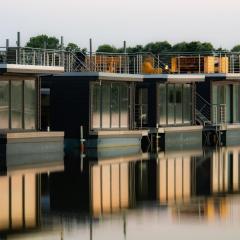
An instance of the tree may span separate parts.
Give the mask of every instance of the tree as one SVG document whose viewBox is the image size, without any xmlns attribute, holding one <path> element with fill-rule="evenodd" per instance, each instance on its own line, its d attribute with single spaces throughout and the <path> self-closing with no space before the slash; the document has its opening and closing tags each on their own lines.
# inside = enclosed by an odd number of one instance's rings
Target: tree
<svg viewBox="0 0 240 240">
<path fill-rule="evenodd" d="M 185 42 L 178 43 L 173 46 L 172 49 L 173 52 L 207 52 L 214 51 L 214 48 L 212 44 L 207 42 L 202 43 L 198 41 L 194 41 L 189 43 Z"/>
<path fill-rule="evenodd" d="M 44 48 L 46 47 L 48 49 L 59 49 L 60 47 L 59 41 L 56 37 L 52 36 L 43 35 L 39 35 L 37 36 L 31 37 L 29 41 L 26 43 L 26 47 L 37 48 Z"/>
<path fill-rule="evenodd" d="M 171 51 L 176 52 L 187 52 L 188 46 L 187 48 L 187 43 L 185 42 L 181 42 L 179 43 L 178 43 L 172 46 L 172 47 Z"/>
<path fill-rule="evenodd" d="M 167 41 L 162 41 L 164 42 L 156 42 L 152 43 L 154 42 L 148 43 L 149 44 L 145 45 L 144 50 L 146 52 L 150 52 L 154 54 L 157 54 L 163 52 L 170 51 L 172 47 Z"/>
<path fill-rule="evenodd" d="M 133 47 L 128 47 L 127 49 L 127 53 L 139 53 L 144 51 L 144 47 L 141 45 L 137 45 Z"/>
<path fill-rule="evenodd" d="M 116 53 L 117 51 L 116 47 L 114 46 L 112 46 L 108 44 L 105 44 L 101 45 L 98 47 L 97 52 L 101 52 L 112 53 Z"/>
<path fill-rule="evenodd" d="M 233 47 L 231 51 L 234 52 L 240 52 L 240 45 L 237 45 Z"/>
<path fill-rule="evenodd" d="M 66 48 L 67 51 L 78 52 L 80 51 L 80 49 L 78 45 L 74 43 L 68 43 L 67 47 Z"/>
</svg>

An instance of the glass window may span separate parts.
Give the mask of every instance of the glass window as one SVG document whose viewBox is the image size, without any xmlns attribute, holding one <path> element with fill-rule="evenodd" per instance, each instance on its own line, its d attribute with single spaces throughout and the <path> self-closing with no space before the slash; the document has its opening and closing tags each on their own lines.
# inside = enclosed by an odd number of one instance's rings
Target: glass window
<svg viewBox="0 0 240 240">
<path fill-rule="evenodd" d="M 183 117 L 185 125 L 187 123 L 191 123 L 192 119 L 192 100 L 191 85 L 189 84 L 184 84 L 183 87 Z"/>
<path fill-rule="evenodd" d="M 8 129 L 9 127 L 9 82 L 7 81 L 0 81 L 0 129 Z"/>
<path fill-rule="evenodd" d="M 175 92 L 174 85 L 172 84 L 168 84 L 168 124 L 172 125 L 173 124 L 175 123 L 174 115 L 176 114 L 174 114 L 175 108 Z"/>
<path fill-rule="evenodd" d="M 182 124 L 183 120 L 182 107 L 183 102 L 182 101 L 182 85 L 180 84 L 176 84 L 175 87 L 176 102 L 175 107 L 175 123 L 178 124 Z"/>
<path fill-rule="evenodd" d="M 213 85 L 212 88 L 212 105 L 213 103 L 212 108 L 212 119 L 213 123 L 216 123 L 217 122 L 217 118 L 216 107 L 218 103 L 218 87 L 217 85 Z"/>
<path fill-rule="evenodd" d="M 120 114 L 121 114 L 120 118 L 121 128 L 127 128 L 128 126 L 129 113 L 128 108 L 128 85 L 124 85 L 120 87 L 120 101 L 121 105 L 120 109 L 121 107 Z"/>
<path fill-rule="evenodd" d="M 240 121 L 240 85 L 233 85 L 233 122 L 235 123 L 239 123 Z"/>
<path fill-rule="evenodd" d="M 227 123 L 230 123 L 232 119 L 231 108 L 231 96 L 230 85 L 226 85 L 225 88 L 225 96 L 226 94 L 225 100 L 226 98 L 225 102 L 226 114 L 225 112 L 226 116 L 226 119 Z"/>
<path fill-rule="evenodd" d="M 144 124 L 148 124 L 148 89 L 146 88 L 140 88 L 139 90 L 139 94 L 138 98 L 139 102 L 139 119 L 140 125 Z"/>
<path fill-rule="evenodd" d="M 92 107 L 91 105 L 92 111 L 92 128 L 99 128 L 101 127 L 100 120 L 100 106 L 101 100 L 100 85 L 98 84 L 93 84 L 92 87 L 91 95 L 91 99 Z"/>
<path fill-rule="evenodd" d="M 111 95 L 111 104 L 112 108 L 111 111 L 111 127 L 114 128 L 119 128 L 120 126 L 119 122 L 120 118 L 119 111 L 119 86 L 116 84 L 112 84 Z"/>
<path fill-rule="evenodd" d="M 22 121 L 23 107 L 23 86 L 22 81 L 12 81 L 11 84 L 11 127 L 14 129 L 19 129 L 23 127 Z"/>
<path fill-rule="evenodd" d="M 219 123 L 221 119 L 221 118 L 225 117 L 226 122 L 231 122 L 231 100 L 230 89 L 230 85 L 213 85 L 212 92 L 212 99 L 213 103 L 212 114 L 213 121 L 214 123 L 218 122 Z M 221 112 L 222 109 L 225 109 L 225 112 Z"/>
<path fill-rule="evenodd" d="M 158 103 L 159 119 L 158 121 L 160 125 L 165 125 L 167 124 L 167 120 L 166 103 L 166 85 L 164 84 L 159 84 L 158 89 L 157 95 Z"/>
<path fill-rule="evenodd" d="M 111 92 L 110 84 L 102 84 L 102 128 L 110 128 L 110 96 L 110 90 Z"/>
<path fill-rule="evenodd" d="M 36 87 L 35 80 L 25 80 L 24 83 L 24 123 L 25 129 L 35 129 L 36 127 L 36 107 L 37 109 L 36 100 L 37 95 L 36 92 Z"/>
</svg>

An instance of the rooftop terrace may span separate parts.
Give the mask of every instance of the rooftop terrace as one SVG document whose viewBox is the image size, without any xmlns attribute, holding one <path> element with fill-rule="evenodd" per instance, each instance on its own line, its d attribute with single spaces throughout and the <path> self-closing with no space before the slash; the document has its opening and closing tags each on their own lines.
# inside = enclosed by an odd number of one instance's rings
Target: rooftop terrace
<svg viewBox="0 0 240 240">
<path fill-rule="evenodd" d="M 38 49 L 22 47 L 0 47 L 0 64 L 26 65 L 29 66 L 56 67 L 64 68 L 64 72 L 100 72 L 136 74 L 219 74 L 240 73 L 240 52 L 212 52 L 190 53 L 183 53 L 165 52 L 155 55 L 149 52 L 136 53 L 132 54 L 128 53 L 109 53 L 89 52 L 87 53 L 66 51 L 64 48 L 56 50 L 48 49 Z"/>
</svg>

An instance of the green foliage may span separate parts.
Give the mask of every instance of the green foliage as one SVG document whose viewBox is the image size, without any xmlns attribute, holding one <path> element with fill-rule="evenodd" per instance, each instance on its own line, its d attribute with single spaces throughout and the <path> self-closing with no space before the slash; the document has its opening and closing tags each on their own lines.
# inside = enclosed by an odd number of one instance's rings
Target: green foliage
<svg viewBox="0 0 240 240">
<path fill-rule="evenodd" d="M 232 51 L 235 52 L 240 52 L 240 45 L 237 45 L 233 47 Z"/>
<path fill-rule="evenodd" d="M 37 35 L 39 36 L 31 37 L 30 40 L 26 43 L 26 47 L 37 48 L 44 48 L 46 47 L 48 49 L 59 49 L 60 47 L 59 40 L 55 37 L 50 37 L 46 35 Z"/>
<path fill-rule="evenodd" d="M 188 42 L 183 42 L 175 44 L 172 48 L 171 51 L 176 52 L 207 52 L 214 51 L 214 48 L 212 44 L 206 42 L 202 43 L 198 41 L 193 41 L 195 42 L 186 43 Z"/>
<path fill-rule="evenodd" d="M 79 52 L 80 50 L 79 46 L 77 44 L 73 43 L 68 43 L 68 44 L 66 48 L 67 51 Z"/>
<path fill-rule="evenodd" d="M 107 44 L 102 44 L 104 45 L 100 45 L 97 50 L 97 52 L 114 53 L 118 52 L 117 51 L 117 48 L 114 46 Z"/>
<path fill-rule="evenodd" d="M 162 41 L 164 42 L 156 42 L 152 43 L 154 42 L 148 43 L 149 44 L 145 45 L 144 50 L 146 52 L 150 52 L 154 54 L 159 54 L 157 53 L 163 52 L 170 51 L 172 47 L 171 44 L 166 41 Z"/>
</svg>

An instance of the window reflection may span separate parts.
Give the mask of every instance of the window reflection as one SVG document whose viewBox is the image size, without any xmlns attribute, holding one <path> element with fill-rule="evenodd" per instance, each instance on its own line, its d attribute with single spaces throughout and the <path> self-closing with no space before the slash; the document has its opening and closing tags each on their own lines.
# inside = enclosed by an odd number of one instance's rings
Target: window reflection
<svg viewBox="0 0 240 240">
<path fill-rule="evenodd" d="M 92 114 L 92 129 L 108 129 L 110 128 L 115 129 L 124 128 L 128 128 L 129 124 L 129 112 L 128 108 L 129 102 L 129 89 L 127 84 L 111 83 L 105 83 L 107 82 L 101 84 L 97 83 L 93 83 L 91 86 L 91 100 L 92 108 L 91 106 L 92 111 L 91 116 Z"/>
<path fill-rule="evenodd" d="M 24 125 L 25 129 L 35 129 L 36 127 L 36 90 L 35 81 L 33 80 L 25 80 L 24 83 Z"/>
<path fill-rule="evenodd" d="M 8 129 L 9 127 L 9 82 L 7 81 L 0 81 L 0 129 Z"/>
<path fill-rule="evenodd" d="M 19 129 L 23 128 L 23 124 L 22 120 L 23 120 L 22 116 L 23 112 L 23 81 L 12 81 L 11 84 L 11 127 L 14 129 Z"/>
</svg>

